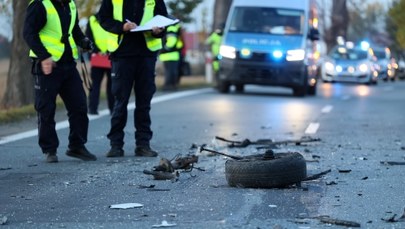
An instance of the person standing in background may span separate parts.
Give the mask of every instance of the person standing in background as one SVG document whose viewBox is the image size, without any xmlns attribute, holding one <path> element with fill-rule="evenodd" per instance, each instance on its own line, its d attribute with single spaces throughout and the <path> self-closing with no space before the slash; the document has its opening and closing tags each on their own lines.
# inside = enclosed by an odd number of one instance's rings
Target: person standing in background
<svg viewBox="0 0 405 229">
<path fill-rule="evenodd" d="M 211 47 L 212 61 L 212 68 L 214 72 L 215 75 L 217 75 L 219 70 L 219 55 L 220 47 L 222 40 L 223 30 L 218 28 L 208 37 L 205 43 Z"/>
<path fill-rule="evenodd" d="M 180 37 L 181 27 L 179 23 L 167 27 L 166 31 L 166 35 L 164 41 L 163 48 L 160 53 L 159 60 L 163 63 L 164 67 L 164 84 L 162 89 L 166 91 L 171 91 L 176 90 L 179 82 L 179 77 L 180 57 L 181 53 L 180 52 L 183 45 L 182 41 L 180 41 Z"/>
<path fill-rule="evenodd" d="M 127 107 L 132 90 L 135 92 L 135 103 L 136 107 L 134 111 L 135 137 L 135 156 L 155 157 L 159 154 L 151 148 L 150 144 L 153 134 L 151 127 L 151 120 L 150 113 L 152 97 L 156 91 L 155 76 L 155 69 L 158 51 L 162 48 L 162 42 L 161 38 L 165 35 L 165 29 L 160 27 L 153 27 L 151 31 L 130 32 L 139 25 L 143 25 L 157 15 L 168 16 L 166 5 L 163 0 L 124 0 L 120 1 L 110 0 L 103 0 L 99 12 L 99 17 L 101 26 L 110 33 L 108 43 L 108 49 L 112 63 L 112 93 L 115 99 L 113 112 L 111 118 L 111 127 L 107 137 L 109 138 L 111 147 L 105 156 L 110 157 L 120 157 L 124 156 L 124 131 L 127 121 L 128 112 Z"/>
<path fill-rule="evenodd" d="M 98 109 L 100 96 L 100 92 L 102 81 L 106 74 L 106 95 L 108 104 L 108 108 L 111 114 L 112 114 L 114 103 L 114 99 L 111 90 L 111 63 L 109 59 L 108 49 L 107 44 L 108 32 L 103 29 L 99 23 L 98 14 L 90 16 L 88 24 L 86 30 L 86 36 L 95 43 L 95 47 L 90 57 L 91 70 L 92 88 L 89 92 L 88 104 L 89 108 L 88 113 L 94 115 L 98 115 Z"/>
<path fill-rule="evenodd" d="M 87 109 L 86 96 L 80 75 L 76 67 L 76 60 L 79 55 L 78 45 L 84 50 L 91 51 L 93 44 L 83 33 L 78 24 L 78 15 L 75 2 L 70 0 L 32 0 L 27 8 L 23 31 L 23 36 L 31 50 L 29 54 L 33 61 L 32 72 L 35 82 L 35 108 L 37 112 L 38 120 L 38 129 L 39 145 L 45 155 L 47 163 L 53 163 L 58 162 L 57 149 L 59 145 L 59 141 L 55 127 L 55 122 L 56 100 L 58 95 L 61 97 L 67 110 L 70 131 L 68 139 L 69 140 L 68 149 L 65 155 L 87 161 L 93 161 L 97 159 L 95 155 L 91 154 L 86 148 L 89 120 L 87 116 Z"/>
</svg>

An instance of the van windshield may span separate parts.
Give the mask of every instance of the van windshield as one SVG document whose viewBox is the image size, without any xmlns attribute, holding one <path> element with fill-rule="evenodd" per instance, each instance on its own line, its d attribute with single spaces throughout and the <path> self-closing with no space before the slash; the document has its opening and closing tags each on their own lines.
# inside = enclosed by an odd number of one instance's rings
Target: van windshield
<svg viewBox="0 0 405 229">
<path fill-rule="evenodd" d="M 267 34 L 290 35 L 303 35 L 304 12 L 299 10 L 280 9 L 272 8 L 246 7 L 236 7 L 231 19 L 231 23 L 229 29 L 230 32 L 239 32 L 260 33 Z"/>
</svg>

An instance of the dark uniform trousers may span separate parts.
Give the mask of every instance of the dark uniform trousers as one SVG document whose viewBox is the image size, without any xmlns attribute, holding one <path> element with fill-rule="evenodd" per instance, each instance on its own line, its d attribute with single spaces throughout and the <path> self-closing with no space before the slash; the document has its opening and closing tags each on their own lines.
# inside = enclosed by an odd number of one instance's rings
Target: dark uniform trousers
<svg viewBox="0 0 405 229">
<path fill-rule="evenodd" d="M 35 79 L 35 107 L 38 117 L 39 144 L 43 152 L 56 152 L 59 145 L 59 140 L 55 128 L 55 120 L 56 100 L 58 93 L 65 104 L 67 112 L 70 129 L 68 140 L 70 149 L 82 148 L 87 141 L 88 123 L 86 97 L 81 78 L 76 67 L 76 62 L 62 63 L 57 62 L 50 75 L 43 75 L 40 70 L 40 63 L 34 63 L 33 71 Z"/>
<path fill-rule="evenodd" d="M 111 120 L 111 129 L 107 136 L 109 138 L 111 147 L 123 148 L 124 142 L 124 129 L 127 122 L 127 118 L 128 114 L 127 107 L 132 90 L 134 88 L 135 98 L 134 123 L 135 125 L 135 138 L 136 146 L 149 146 L 153 133 L 151 129 L 151 120 L 150 116 L 151 102 L 153 95 L 156 91 L 155 78 L 155 71 L 156 57 L 146 57 L 128 57 L 120 59 L 116 59 L 112 60 L 112 73 L 111 77 L 112 81 L 112 93 L 114 97 L 114 107 Z"/>
<path fill-rule="evenodd" d="M 100 96 L 100 90 L 102 81 L 104 77 L 104 74 L 106 74 L 107 80 L 107 84 L 106 88 L 108 107 L 111 113 L 112 113 L 113 108 L 114 104 L 113 98 L 111 92 L 111 69 L 109 68 L 92 67 L 91 70 L 92 88 L 89 94 L 89 110 L 92 114 L 98 111 L 99 100 Z"/>
</svg>

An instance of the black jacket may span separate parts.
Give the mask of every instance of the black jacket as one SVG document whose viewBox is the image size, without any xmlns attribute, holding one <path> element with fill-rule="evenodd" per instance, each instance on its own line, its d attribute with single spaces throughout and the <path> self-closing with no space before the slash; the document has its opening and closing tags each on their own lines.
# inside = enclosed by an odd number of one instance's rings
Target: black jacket
<svg viewBox="0 0 405 229">
<path fill-rule="evenodd" d="M 43 5 L 41 0 L 35 0 L 28 6 L 23 30 L 23 36 L 28 45 L 34 52 L 37 56 L 39 60 L 43 60 L 52 56 L 49 54 L 40 40 L 39 33 L 46 23 L 47 17 L 46 9 Z M 68 31 L 71 19 L 69 6 L 59 2 L 55 0 L 51 0 L 57 11 L 59 15 L 62 27 L 63 34 L 68 34 Z M 80 44 L 80 43 L 85 37 L 83 33 L 78 25 L 78 17 L 77 15 L 76 23 L 71 35 L 75 39 L 76 44 Z M 59 61 L 62 62 L 69 62 L 74 60 L 71 48 L 68 42 L 65 46 L 65 51 L 62 57 Z"/>
<path fill-rule="evenodd" d="M 119 47 L 116 51 L 111 54 L 111 59 L 117 58 L 121 58 L 139 56 L 156 56 L 158 52 L 152 52 L 147 48 L 146 43 L 144 36 L 142 32 L 129 32 L 123 33 L 123 27 L 126 19 L 131 21 L 139 25 L 142 19 L 145 0 L 124 0 L 123 15 L 124 22 L 117 21 L 113 19 L 113 11 L 112 0 L 103 0 L 99 12 L 100 23 L 103 28 L 108 31 L 117 34 L 123 34 L 121 43 Z M 156 5 L 155 6 L 154 15 L 161 15 L 167 17 L 168 15 L 166 6 L 163 0 L 155 0 Z M 163 38 L 164 33 L 159 36 Z"/>
</svg>

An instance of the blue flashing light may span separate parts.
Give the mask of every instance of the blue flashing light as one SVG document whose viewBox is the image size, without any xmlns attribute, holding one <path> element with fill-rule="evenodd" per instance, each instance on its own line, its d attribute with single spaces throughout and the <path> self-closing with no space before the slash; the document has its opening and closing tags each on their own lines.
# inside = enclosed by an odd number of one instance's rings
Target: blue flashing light
<svg viewBox="0 0 405 229">
<path fill-rule="evenodd" d="M 282 51 L 278 50 L 274 50 L 272 54 L 275 59 L 280 59 L 284 56 L 283 55 Z"/>
<path fill-rule="evenodd" d="M 370 46 L 369 42 L 365 41 L 362 41 L 360 44 L 361 49 L 364 50 L 368 50 Z"/>
</svg>

